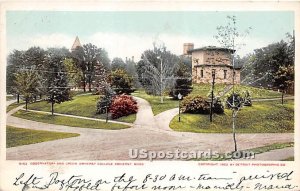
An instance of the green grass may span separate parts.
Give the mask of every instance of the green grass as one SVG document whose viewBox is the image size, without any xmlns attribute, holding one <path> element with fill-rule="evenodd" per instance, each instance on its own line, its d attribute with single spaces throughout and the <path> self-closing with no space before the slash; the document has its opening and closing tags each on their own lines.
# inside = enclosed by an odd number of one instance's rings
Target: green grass
<svg viewBox="0 0 300 191">
<path fill-rule="evenodd" d="M 241 85 L 235 85 L 235 91 L 238 92 L 242 93 L 247 90 L 248 90 L 252 98 L 256 99 L 257 98 L 276 98 L 281 97 L 281 93 L 276 91 L 253 87 L 249 86 Z M 193 95 L 200 95 L 204 97 L 208 97 L 206 96 L 209 94 L 211 86 L 211 84 L 194 84 L 193 87 L 193 91 L 190 93 Z M 224 90 L 224 88 L 227 86 L 224 84 L 216 84 L 215 87 L 214 91 L 216 95 L 221 95 Z M 231 90 L 227 93 L 228 94 L 229 94 Z"/>
<path fill-rule="evenodd" d="M 164 103 L 160 103 L 160 96 L 155 96 L 146 94 L 144 90 L 138 90 L 140 91 L 136 91 L 131 95 L 142 98 L 148 101 L 150 104 L 152 108 L 154 115 L 156 115 L 164 111 L 178 107 L 178 100 L 174 100 L 171 98 L 167 96 L 164 96 Z"/>
<path fill-rule="evenodd" d="M 12 95 L 10 96 L 7 95 L 6 97 L 6 101 L 15 100 L 16 99 L 15 96 Z"/>
<path fill-rule="evenodd" d="M 105 114 L 98 115 L 100 114 L 96 114 L 96 105 L 98 101 L 99 97 L 99 95 L 77 95 L 79 96 L 74 96 L 72 100 L 64 102 L 60 104 L 55 104 L 54 107 L 54 112 L 57 113 L 67 114 L 86 117 L 103 119 L 107 118 Z M 51 110 L 51 104 L 50 104 L 45 101 L 40 102 L 32 103 L 28 105 L 28 109 L 43 111 L 47 111 L 50 112 Z M 134 122 L 136 118 L 136 114 L 132 114 L 134 115 L 125 116 L 118 119 L 115 120 L 118 121 L 133 123 Z"/>
<path fill-rule="evenodd" d="M 238 152 L 252 153 L 256 155 L 259 154 L 267 152 L 274 150 L 286 148 L 295 146 L 293 142 L 289 142 L 287 143 L 276 143 L 259 147 L 243 150 L 242 150 Z M 207 160 L 215 161 L 219 161 L 230 160 L 233 158 L 229 158 L 225 156 L 231 156 L 227 154 L 220 154 L 220 157 L 216 158 L 207 158 L 191 159 L 194 160 L 209 161 Z M 287 158 L 286 160 L 294 160 L 294 157 L 289 157 L 291 158 Z M 230 152 L 229 154 L 231 154 Z M 250 158 L 249 160 L 251 160 Z"/>
<path fill-rule="evenodd" d="M 24 110 L 20 110 L 13 114 L 13 116 L 25 119 L 41 122 L 52 124 L 60 125 L 64 125 L 68 126 L 86 128 L 103 129 L 116 130 L 128 128 L 131 127 L 126 125 L 113 123 L 106 123 L 104 122 L 91 120 L 81 119 L 71 117 L 59 116 L 41 113 L 25 111 Z"/>
<path fill-rule="evenodd" d="M 6 146 L 7 148 L 37 143 L 54 140 L 67 138 L 79 136 L 79 134 L 73 133 L 65 133 L 48 131 L 36 130 L 32 130 L 28 129 L 18 128 L 10 126 L 6 126 Z"/>
<path fill-rule="evenodd" d="M 203 97 L 208 97 L 206 96 L 210 93 L 211 89 L 210 91 L 211 87 L 211 84 L 193 84 L 193 89 L 191 93 L 189 94 L 194 95 L 199 95 Z M 214 91 L 216 95 L 217 95 L 222 92 L 223 92 L 223 91 L 226 86 L 227 85 L 221 84 L 215 84 Z"/>
<path fill-rule="evenodd" d="M 269 101 L 267 102 L 255 102 L 252 107 L 244 107 L 238 114 L 236 120 L 236 132 L 239 133 L 290 133 L 294 132 L 294 101 L 286 101 L 284 105 L 282 105 L 277 101 Z M 183 113 L 181 116 L 181 122 L 178 122 L 178 116 L 173 118 L 170 124 L 170 128 L 176 131 L 186 132 L 205 133 L 232 133 L 232 122 L 231 117 L 232 111 L 228 109 L 225 109 L 225 113 L 221 115 L 214 114 L 212 123 L 209 122 L 209 115 L 193 114 Z"/>
<path fill-rule="evenodd" d="M 289 157 L 285 159 L 281 160 L 282 161 L 294 161 L 294 155 L 293 157 Z"/>
<path fill-rule="evenodd" d="M 74 96 L 86 94 L 91 94 L 94 92 L 89 92 L 87 91 L 85 92 L 82 90 L 75 91 L 73 90 L 69 92 L 72 94 L 70 95 Z"/>
<path fill-rule="evenodd" d="M 168 96 L 164 96 L 164 103 L 160 103 L 160 96 L 155 96 L 146 94 L 144 90 L 135 91 L 132 95 L 142 98 L 146 100 L 151 104 L 154 115 L 156 115 L 164 111 L 178 107 L 178 100 L 174 100 Z M 235 87 L 235 91 L 239 92 L 243 93 L 242 92 L 247 90 L 249 91 L 252 98 L 274 98 L 281 97 L 281 93 L 275 91 L 257 88 L 248 86 L 240 85 L 236 85 Z M 191 93 L 189 94 L 194 95 L 200 95 L 207 98 L 210 92 L 211 84 L 193 84 L 193 89 Z M 216 84 L 215 87 L 215 93 L 216 95 L 220 94 L 221 95 L 226 85 L 222 84 Z"/>
<path fill-rule="evenodd" d="M 11 104 L 6 108 L 6 112 L 8 112 L 17 107 L 24 104 L 23 100 L 22 102 L 21 100 L 20 103 L 16 103 L 16 102 Z"/>
<path fill-rule="evenodd" d="M 271 150 L 284 149 L 282 148 L 292 147 L 294 146 L 294 142 L 289 142 L 287 143 L 276 143 L 269 145 L 264 146 L 250 149 L 244 150 L 246 151 L 250 151 L 256 154 L 259 154 L 271 151 Z"/>
<path fill-rule="evenodd" d="M 121 117 L 113 120 L 117 121 L 130 123 L 133 123 L 136 119 L 136 114 L 129 114 L 131 115 Z M 101 118 L 104 119 L 104 118 L 105 117 Z"/>
<path fill-rule="evenodd" d="M 236 89 L 238 92 L 242 92 L 248 90 L 250 94 L 253 99 L 260 98 L 277 98 L 281 97 L 281 92 L 259 88 L 249 86 L 241 85 L 236 85 Z"/>
</svg>

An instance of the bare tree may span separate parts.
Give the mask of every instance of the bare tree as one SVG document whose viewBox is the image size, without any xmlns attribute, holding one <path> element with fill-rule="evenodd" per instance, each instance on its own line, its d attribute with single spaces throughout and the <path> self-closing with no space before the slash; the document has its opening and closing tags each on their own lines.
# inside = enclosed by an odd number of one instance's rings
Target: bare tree
<svg viewBox="0 0 300 191">
<path fill-rule="evenodd" d="M 232 100 L 227 100 L 227 105 L 229 105 L 232 110 L 232 128 L 233 134 L 234 150 L 237 151 L 236 130 L 236 118 L 237 114 L 240 110 L 242 108 L 243 104 L 241 99 L 237 99 L 237 95 L 235 93 L 235 58 L 236 50 L 240 49 L 245 44 L 241 43 L 237 43 L 237 40 L 242 41 L 244 37 L 248 34 L 251 28 L 252 27 L 247 28 L 244 33 L 240 33 L 237 28 L 236 23 L 236 16 L 227 16 L 227 20 L 228 20 L 227 24 L 224 26 L 218 26 L 217 28 L 218 34 L 214 36 L 216 39 L 221 45 L 223 47 L 228 49 L 228 51 L 232 51 L 232 74 L 232 97 L 229 98 Z"/>
<path fill-rule="evenodd" d="M 145 78 L 149 80 L 152 91 L 155 95 L 160 95 L 161 97 L 161 103 L 163 103 L 163 97 L 164 93 L 167 89 L 171 89 L 175 84 L 176 80 L 175 75 L 175 71 L 179 62 L 179 58 L 175 55 L 166 50 L 166 47 L 158 48 L 154 45 L 154 50 L 146 51 L 144 53 L 142 57 L 144 64 L 144 69 L 143 78 Z"/>
</svg>

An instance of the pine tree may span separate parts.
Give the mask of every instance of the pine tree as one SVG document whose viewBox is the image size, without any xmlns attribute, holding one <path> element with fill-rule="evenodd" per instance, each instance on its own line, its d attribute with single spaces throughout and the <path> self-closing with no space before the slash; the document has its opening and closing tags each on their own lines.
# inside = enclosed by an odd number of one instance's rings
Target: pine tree
<svg viewBox="0 0 300 191">
<path fill-rule="evenodd" d="M 95 67 L 94 72 L 95 70 L 95 79 L 93 85 L 96 89 L 97 93 L 102 94 L 104 92 L 104 88 L 108 85 L 107 78 L 107 74 L 106 70 L 104 66 L 101 62 L 97 61 L 94 67 Z"/>
<path fill-rule="evenodd" d="M 171 96 L 175 99 L 177 99 L 177 95 L 180 93 L 183 97 L 189 94 L 192 90 L 192 82 L 190 73 L 188 68 L 184 63 L 180 63 L 178 68 L 176 72 L 176 80 L 175 85 L 171 92 L 170 91 L 170 96 Z"/>
</svg>

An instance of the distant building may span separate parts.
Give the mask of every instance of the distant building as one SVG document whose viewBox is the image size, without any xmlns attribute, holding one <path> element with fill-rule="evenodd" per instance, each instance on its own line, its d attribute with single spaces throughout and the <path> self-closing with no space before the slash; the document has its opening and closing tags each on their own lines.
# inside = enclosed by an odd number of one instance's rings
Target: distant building
<svg viewBox="0 0 300 191">
<path fill-rule="evenodd" d="M 73 51 L 78 47 L 82 47 L 82 46 L 79 40 L 78 36 L 76 36 L 75 40 L 71 48 L 71 51 Z"/>
<path fill-rule="evenodd" d="M 232 60 L 232 54 L 235 50 L 224 48 L 210 46 L 194 49 L 192 43 L 185 43 L 183 49 L 184 55 L 190 55 L 192 58 L 192 73 L 193 83 L 212 83 L 212 73 L 215 72 L 215 82 L 217 83 L 232 84 L 233 80 L 233 72 L 235 77 L 234 83 L 240 84 L 240 68 L 235 67 L 233 71 Z"/>
<path fill-rule="evenodd" d="M 184 43 L 183 46 L 183 55 L 187 56 L 190 55 L 189 52 L 190 51 L 194 49 L 194 44 L 192 43 Z"/>
</svg>

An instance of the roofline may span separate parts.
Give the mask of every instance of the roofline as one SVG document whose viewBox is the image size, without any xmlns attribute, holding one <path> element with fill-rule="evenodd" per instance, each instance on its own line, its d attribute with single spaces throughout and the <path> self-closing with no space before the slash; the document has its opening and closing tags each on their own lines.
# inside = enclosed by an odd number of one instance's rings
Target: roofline
<svg viewBox="0 0 300 191">
<path fill-rule="evenodd" d="M 234 67 L 232 65 L 220 64 L 197 64 L 199 65 L 194 65 L 194 67 L 203 67 L 204 65 L 204 67 L 208 66 L 223 67 L 228 67 L 232 69 Z M 238 69 L 238 70 L 242 68 L 243 67 L 236 67 L 235 65 L 234 69 Z"/>
<path fill-rule="evenodd" d="M 237 50 L 227 48 L 219 47 L 203 47 L 194 49 L 188 51 L 188 53 L 191 53 L 197 51 L 212 50 L 217 50 L 226 51 L 230 51 L 230 53 L 233 53 Z"/>
</svg>

